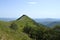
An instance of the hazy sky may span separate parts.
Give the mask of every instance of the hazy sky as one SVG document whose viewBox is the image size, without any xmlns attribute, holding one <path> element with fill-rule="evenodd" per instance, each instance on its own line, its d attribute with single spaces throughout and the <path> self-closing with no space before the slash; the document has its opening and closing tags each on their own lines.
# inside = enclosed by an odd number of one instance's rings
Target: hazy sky
<svg viewBox="0 0 60 40">
<path fill-rule="evenodd" d="M 60 0 L 0 0 L 0 17 L 11 18 L 17 18 L 24 14 L 25 14 L 31 17 L 32 18 L 60 18 Z"/>
</svg>

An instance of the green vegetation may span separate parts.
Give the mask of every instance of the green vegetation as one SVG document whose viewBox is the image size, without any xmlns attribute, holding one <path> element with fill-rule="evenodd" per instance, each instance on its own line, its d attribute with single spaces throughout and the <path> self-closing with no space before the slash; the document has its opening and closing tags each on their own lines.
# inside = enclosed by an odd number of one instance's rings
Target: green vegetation
<svg viewBox="0 0 60 40">
<path fill-rule="evenodd" d="M 0 40 L 60 40 L 60 25 L 55 25 L 54 27 L 50 28 L 44 25 L 40 24 L 36 22 L 32 19 L 25 15 L 22 16 L 16 20 L 14 21 L 8 22 L 0 21 Z"/>
</svg>

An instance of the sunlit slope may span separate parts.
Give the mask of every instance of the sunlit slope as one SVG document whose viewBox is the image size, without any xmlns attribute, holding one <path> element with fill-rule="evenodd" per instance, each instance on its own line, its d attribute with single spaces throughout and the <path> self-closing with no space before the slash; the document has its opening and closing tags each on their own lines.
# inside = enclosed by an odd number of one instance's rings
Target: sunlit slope
<svg viewBox="0 0 60 40">
<path fill-rule="evenodd" d="M 31 40 L 28 36 L 28 35 L 22 32 L 19 32 L 18 34 L 18 32 L 11 29 L 10 27 L 12 23 L 13 22 L 10 22 L 0 21 L 0 40 Z"/>
</svg>

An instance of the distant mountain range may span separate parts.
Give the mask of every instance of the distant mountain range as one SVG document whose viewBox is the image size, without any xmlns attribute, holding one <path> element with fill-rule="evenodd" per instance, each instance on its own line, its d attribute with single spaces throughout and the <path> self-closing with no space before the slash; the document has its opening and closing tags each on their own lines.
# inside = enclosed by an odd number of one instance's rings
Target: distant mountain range
<svg viewBox="0 0 60 40">
<path fill-rule="evenodd" d="M 50 27 L 54 26 L 55 25 L 59 25 L 60 23 L 60 19 L 56 19 L 48 18 L 46 19 L 35 19 L 36 22 L 41 23 Z"/>
<path fill-rule="evenodd" d="M 0 18 L 1 21 L 11 21 L 17 19 L 15 18 Z"/>
</svg>

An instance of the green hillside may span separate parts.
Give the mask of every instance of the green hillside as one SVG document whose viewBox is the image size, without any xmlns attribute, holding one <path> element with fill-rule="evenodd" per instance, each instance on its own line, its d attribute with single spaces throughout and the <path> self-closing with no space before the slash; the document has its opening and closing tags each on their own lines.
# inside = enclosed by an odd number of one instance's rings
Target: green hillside
<svg viewBox="0 0 60 40">
<path fill-rule="evenodd" d="M 15 22 L 11 21 L 12 22 L 8 22 L 0 21 L 0 40 L 32 40 L 32 39 L 28 37 L 28 35 L 24 33 L 18 29 L 14 30 L 15 27 L 18 28 L 17 22 L 15 25 Z M 12 25 L 12 29 L 11 27 Z M 17 31 L 19 30 L 19 32 Z M 16 27 L 16 25 L 17 25 L 17 26 Z M 14 28 L 13 29 L 13 27 L 14 27 Z"/>
<path fill-rule="evenodd" d="M 39 24 L 29 17 L 25 15 L 22 16 L 12 23 L 15 23 L 18 27 L 18 29 L 23 30 L 23 29 L 25 26 L 32 27 L 41 27 L 45 25 Z"/>
<path fill-rule="evenodd" d="M 48 28 L 47 26 L 40 24 L 36 22 L 32 19 L 29 17 L 25 15 L 24 15 L 22 16 L 17 19 L 13 21 L 8 22 L 2 21 L 0 21 L 0 40 L 59 40 L 60 38 L 59 39 L 60 34 L 60 30 L 59 32 L 60 26 L 56 26 L 53 28 Z"/>
</svg>

